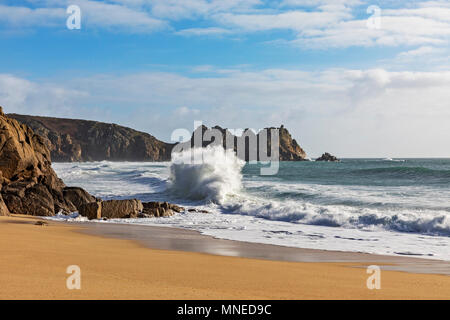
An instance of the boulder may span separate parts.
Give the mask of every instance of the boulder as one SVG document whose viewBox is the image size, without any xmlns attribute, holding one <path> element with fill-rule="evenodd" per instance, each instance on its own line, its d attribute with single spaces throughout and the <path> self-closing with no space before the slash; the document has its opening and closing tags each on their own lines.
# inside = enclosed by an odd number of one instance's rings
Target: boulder
<svg viewBox="0 0 450 320">
<path fill-rule="evenodd" d="M 60 212 L 68 213 L 78 210 L 70 199 L 66 199 L 64 195 L 65 184 L 57 176 L 51 166 L 50 153 L 40 136 L 35 134 L 29 127 L 5 116 L 0 106 L 0 167 L 2 188 L 1 192 L 0 211 L 5 212 L 2 202 L 10 213 L 50 216 Z M 77 198 L 77 205 L 82 202 L 81 198 Z"/>
<path fill-rule="evenodd" d="M 101 207 L 101 216 L 108 218 L 136 218 L 139 213 L 143 211 L 143 205 L 141 201 L 136 199 L 129 200 L 115 200 L 103 201 Z"/>
<path fill-rule="evenodd" d="M 92 202 L 81 205 L 79 209 L 79 214 L 86 217 L 91 220 L 94 219 L 101 219 L 102 217 L 102 203 L 100 202 Z"/>
<path fill-rule="evenodd" d="M 176 211 L 178 213 L 183 212 L 186 210 L 184 208 L 167 202 L 146 202 L 144 203 L 143 204 L 143 217 L 165 217 L 174 215 Z"/>
<path fill-rule="evenodd" d="M 316 159 L 316 161 L 320 161 L 333 162 L 339 162 L 340 160 L 336 157 L 332 155 L 331 154 L 326 152 L 326 153 L 323 154 L 320 158 Z"/>
<path fill-rule="evenodd" d="M 107 218 L 105 219 L 124 218 L 136 218 L 143 210 L 143 206 L 141 201 L 136 199 L 129 200 L 118 200 L 98 201 L 85 204 L 81 205 L 79 210 L 79 214 L 88 218 L 89 219 L 100 219 Z"/>
<path fill-rule="evenodd" d="M 63 189 L 63 195 L 65 200 L 66 198 L 66 201 L 70 201 L 77 209 L 78 210 L 85 204 L 96 202 L 98 200 L 83 189 L 78 187 L 67 187 Z"/>
</svg>

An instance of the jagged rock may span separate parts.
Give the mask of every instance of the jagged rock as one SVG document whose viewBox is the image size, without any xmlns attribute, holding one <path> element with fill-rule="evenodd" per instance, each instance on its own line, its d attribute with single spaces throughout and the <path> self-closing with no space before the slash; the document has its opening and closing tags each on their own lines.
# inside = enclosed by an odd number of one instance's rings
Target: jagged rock
<svg viewBox="0 0 450 320">
<path fill-rule="evenodd" d="M 302 161 L 306 160 L 307 156 L 306 152 L 300 147 L 295 139 L 293 139 L 291 135 L 287 129 L 281 124 L 280 131 L 280 161 Z"/>
<path fill-rule="evenodd" d="M 332 155 L 331 154 L 326 152 L 326 153 L 323 154 L 320 158 L 316 159 L 316 161 L 320 161 L 333 162 L 339 162 L 340 160 L 336 157 Z"/>
<path fill-rule="evenodd" d="M 196 145 L 196 139 L 202 139 L 201 147 L 205 147 L 209 145 L 214 145 L 221 144 L 229 149 L 234 150 L 242 160 L 249 161 L 255 160 L 262 161 L 266 161 L 270 159 L 268 154 L 266 159 L 261 159 L 260 146 L 264 140 L 262 140 L 261 131 L 257 134 L 246 128 L 241 136 L 233 135 L 228 129 L 224 129 L 218 126 L 210 128 L 203 125 L 197 128 L 192 135 L 191 140 L 184 143 L 177 147 L 178 149 L 182 146 L 183 150 L 189 147 L 200 147 Z M 282 124 L 280 128 L 266 128 L 268 133 L 264 133 L 267 143 L 266 154 L 270 153 L 272 141 L 271 129 L 278 129 L 279 135 L 279 161 L 306 161 L 307 156 L 305 151 L 301 148 L 285 127 Z M 223 141 L 216 141 L 216 133 L 220 132 Z M 245 148 L 243 153 L 239 155 L 239 146 Z"/>
<path fill-rule="evenodd" d="M 169 161 L 173 144 L 165 143 L 148 134 L 114 124 L 110 124 L 93 121 L 44 117 L 13 114 L 9 114 L 8 116 L 30 126 L 35 132 L 43 137 L 43 142 L 51 152 L 51 156 L 54 161 L 72 162 L 75 161 L 100 161 L 104 160 L 117 161 Z"/>
<path fill-rule="evenodd" d="M 120 218 L 134 218 L 138 217 L 139 213 L 143 211 L 143 206 L 141 201 L 136 199 L 129 200 L 116 200 L 100 201 L 88 203 L 81 206 L 79 211 L 80 215 L 85 216 L 89 219 L 100 219 L 105 218 L 109 219 Z"/>
<path fill-rule="evenodd" d="M 2 187 L 1 190 L 1 196 L 5 205 L 10 213 L 24 214 L 46 216 L 51 216 L 59 212 L 68 213 L 76 211 L 76 207 L 69 199 L 65 199 L 63 191 L 66 186 L 57 176 L 51 166 L 50 153 L 46 147 L 41 137 L 37 135 L 27 126 L 5 116 L 0 106 L 0 167 Z M 0 202 L 0 212 L 4 210 Z"/>
<path fill-rule="evenodd" d="M 142 216 L 145 217 L 163 217 L 172 216 L 175 212 L 179 213 L 185 211 L 185 209 L 181 207 L 174 204 L 171 204 L 167 202 L 146 202 L 144 203 L 143 204 L 143 209 Z"/>
</svg>

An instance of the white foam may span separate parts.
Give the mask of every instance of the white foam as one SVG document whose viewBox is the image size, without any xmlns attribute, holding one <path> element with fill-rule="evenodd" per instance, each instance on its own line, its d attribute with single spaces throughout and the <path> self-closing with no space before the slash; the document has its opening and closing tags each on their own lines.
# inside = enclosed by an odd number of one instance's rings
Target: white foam
<svg viewBox="0 0 450 320">
<path fill-rule="evenodd" d="M 171 183 L 169 187 L 170 191 L 177 195 L 188 199 L 197 200 L 208 200 L 219 203 L 225 202 L 227 197 L 239 194 L 242 186 L 242 176 L 241 171 L 246 162 L 237 158 L 232 150 L 225 150 L 221 147 L 214 146 L 201 149 L 194 149 L 173 154 L 173 161 L 170 167 L 170 179 Z M 193 161 L 193 153 L 196 157 L 195 153 L 202 158 L 197 161 Z"/>
</svg>

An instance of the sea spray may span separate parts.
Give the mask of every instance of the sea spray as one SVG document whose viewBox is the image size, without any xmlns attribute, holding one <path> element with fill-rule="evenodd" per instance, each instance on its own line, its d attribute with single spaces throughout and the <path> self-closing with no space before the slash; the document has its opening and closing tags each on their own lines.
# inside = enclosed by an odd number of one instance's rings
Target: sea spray
<svg viewBox="0 0 450 320">
<path fill-rule="evenodd" d="M 170 183 L 169 190 L 180 197 L 193 200 L 204 200 L 222 204 L 228 196 L 238 194 L 241 188 L 242 176 L 241 172 L 245 162 L 237 158 L 232 150 L 226 150 L 219 146 L 214 146 L 201 149 L 193 149 L 173 154 L 170 169 Z M 202 155 L 196 162 L 192 160 L 193 151 Z"/>
</svg>

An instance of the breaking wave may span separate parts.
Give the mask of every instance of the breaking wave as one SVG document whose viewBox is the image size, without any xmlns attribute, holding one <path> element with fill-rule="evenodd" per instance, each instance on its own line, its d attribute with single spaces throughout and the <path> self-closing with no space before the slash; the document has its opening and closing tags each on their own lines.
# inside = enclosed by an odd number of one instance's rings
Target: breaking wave
<svg viewBox="0 0 450 320">
<path fill-rule="evenodd" d="M 170 166 L 169 191 L 181 197 L 193 200 L 205 200 L 217 203 L 223 203 L 227 197 L 238 194 L 242 186 L 242 175 L 241 170 L 246 163 L 237 158 L 233 151 L 229 150 L 225 150 L 221 147 L 214 146 L 202 149 L 193 149 L 173 154 L 173 159 Z"/>
</svg>

